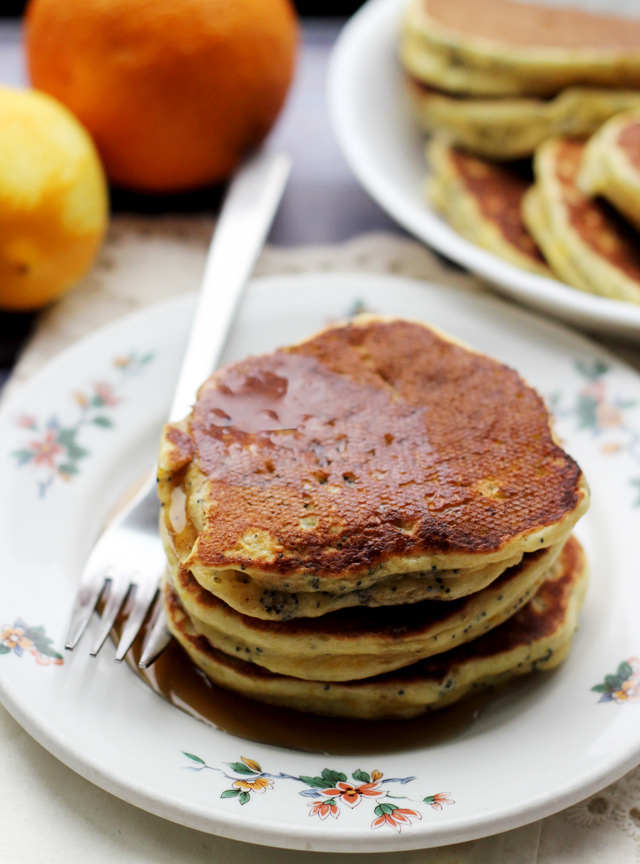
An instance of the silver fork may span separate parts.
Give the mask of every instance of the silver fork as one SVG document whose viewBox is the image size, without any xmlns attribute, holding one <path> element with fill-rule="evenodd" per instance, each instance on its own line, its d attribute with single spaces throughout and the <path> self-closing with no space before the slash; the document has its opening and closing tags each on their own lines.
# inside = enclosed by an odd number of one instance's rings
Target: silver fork
<svg viewBox="0 0 640 864">
<path fill-rule="evenodd" d="M 194 401 L 197 388 L 218 364 L 241 296 L 272 222 L 291 168 L 291 159 L 286 155 L 260 152 L 243 166 L 229 186 L 208 253 L 199 297 L 168 420 L 174 422 L 187 416 Z M 118 645 L 115 660 L 122 661 L 138 633 L 155 599 L 165 562 L 158 526 L 160 508 L 154 470 L 149 475 L 142 489 L 108 526 L 96 544 L 83 570 L 71 617 L 66 646 L 70 651 L 78 643 L 101 597 L 106 597 L 100 626 L 91 649 L 93 657 L 100 651 L 121 609 L 127 616 Z M 148 667 L 171 639 L 161 607 L 145 645 L 139 665 Z"/>
</svg>

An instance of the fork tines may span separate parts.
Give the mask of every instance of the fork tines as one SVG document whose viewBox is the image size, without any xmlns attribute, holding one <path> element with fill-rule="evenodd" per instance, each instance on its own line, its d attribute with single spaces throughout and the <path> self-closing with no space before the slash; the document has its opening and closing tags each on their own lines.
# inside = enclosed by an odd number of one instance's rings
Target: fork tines
<svg viewBox="0 0 640 864">
<path fill-rule="evenodd" d="M 92 614 L 100 602 L 104 599 L 104 606 L 100 620 L 100 626 L 90 650 L 92 656 L 96 657 L 114 626 L 121 611 L 126 617 L 118 644 L 115 660 L 122 661 L 139 632 L 149 611 L 153 606 L 158 590 L 158 585 L 147 580 L 126 576 L 109 567 L 90 584 L 84 586 L 79 590 L 73 610 L 65 647 L 70 650 L 75 647 L 88 625 Z"/>
</svg>

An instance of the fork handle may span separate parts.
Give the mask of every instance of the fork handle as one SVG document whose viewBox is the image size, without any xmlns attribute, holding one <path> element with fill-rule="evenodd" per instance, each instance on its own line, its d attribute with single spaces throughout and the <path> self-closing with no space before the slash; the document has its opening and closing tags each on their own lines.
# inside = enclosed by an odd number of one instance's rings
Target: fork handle
<svg viewBox="0 0 640 864">
<path fill-rule="evenodd" d="M 235 313 L 245 287 L 267 235 L 291 169 L 291 158 L 286 154 L 261 151 L 246 163 L 229 186 L 206 261 L 202 284 L 168 421 L 174 422 L 186 416 L 190 411 L 195 400 L 197 389 L 219 363 Z"/>
</svg>

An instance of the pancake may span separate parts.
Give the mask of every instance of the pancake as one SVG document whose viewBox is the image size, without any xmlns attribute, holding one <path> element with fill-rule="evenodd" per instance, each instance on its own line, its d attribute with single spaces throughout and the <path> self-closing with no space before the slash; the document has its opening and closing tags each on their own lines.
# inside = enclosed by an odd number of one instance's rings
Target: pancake
<svg viewBox="0 0 640 864">
<path fill-rule="evenodd" d="M 523 204 L 523 216 L 527 226 L 539 245 L 551 267 L 560 278 L 576 288 L 613 299 L 640 303 L 640 249 L 637 233 L 605 201 L 590 198 L 578 188 L 577 180 L 585 147 L 583 142 L 563 138 L 549 140 L 538 149 L 535 158 L 535 186 L 525 197 Z"/>
<path fill-rule="evenodd" d="M 560 135 L 575 137 L 588 137 L 614 115 L 633 108 L 640 108 L 640 91 L 579 87 L 569 87 L 553 98 L 518 97 L 488 98 L 453 95 L 410 79 L 408 88 L 414 114 L 422 129 L 428 133 L 436 132 L 447 137 L 450 144 L 480 157 L 502 161 L 520 159 L 531 156 L 538 145 L 548 138 Z"/>
<path fill-rule="evenodd" d="M 429 600 L 391 608 L 363 609 L 344 609 L 313 619 L 297 618 L 287 622 L 264 621 L 238 613 L 199 585 L 187 570 L 181 569 L 169 575 L 171 584 L 196 631 L 207 638 L 212 646 L 228 654 L 237 655 L 277 673 L 307 679 L 341 681 L 370 677 L 405 666 L 417 660 L 447 651 L 452 646 L 469 641 L 497 626 L 518 610 L 539 588 L 559 554 L 562 546 L 556 545 L 525 556 L 519 564 L 509 569 L 488 587 L 467 597 L 447 603 Z"/>
<path fill-rule="evenodd" d="M 428 198 L 432 204 L 458 232 L 467 239 L 520 267 L 542 275 L 552 275 L 542 255 L 523 221 L 521 211 L 523 197 L 532 184 L 532 180 L 522 165 L 500 164 L 481 159 L 449 145 L 447 140 L 437 135 L 431 138 L 427 146 L 426 154 L 430 170 L 426 188 Z"/>
<path fill-rule="evenodd" d="M 213 594 L 217 578 L 235 580 L 240 571 L 268 590 L 340 593 L 397 574 L 482 567 L 561 542 L 588 506 L 588 490 L 579 466 L 554 440 L 546 408 L 538 395 L 511 369 L 417 322 L 362 316 L 352 323 L 333 326 L 300 344 L 224 367 L 202 386 L 192 414 L 183 422 L 165 426 L 159 459 L 158 486 L 163 509 L 161 517 L 183 568 Z"/>
<path fill-rule="evenodd" d="M 205 637 L 197 633 L 170 586 L 165 585 L 163 596 L 170 630 L 198 666 L 216 683 L 254 699 L 318 714 L 370 719 L 407 718 L 448 705 L 469 693 L 499 685 L 511 678 L 536 670 L 548 670 L 559 664 L 568 652 L 586 587 L 586 566 L 581 548 L 573 537 L 565 545 L 558 561 L 534 598 L 503 624 L 473 641 L 440 655 L 373 678 L 348 682 L 312 681 L 276 674 L 236 656 L 230 656 L 212 647 Z"/>
<path fill-rule="evenodd" d="M 640 110 L 618 115 L 604 125 L 589 141 L 585 149 L 578 178 L 578 184 L 581 190 L 590 196 L 601 195 L 636 227 L 640 229 Z"/>
<path fill-rule="evenodd" d="M 247 615 L 265 620 L 285 621 L 300 617 L 318 617 L 339 609 L 361 606 L 371 608 L 400 605 L 425 600 L 454 600 L 481 590 L 498 578 L 506 569 L 520 562 L 522 555 L 515 556 L 474 570 L 443 570 L 393 575 L 369 584 L 367 579 L 362 579 L 360 588 L 332 593 L 319 591 L 303 592 L 279 591 L 262 587 L 245 573 L 237 571 L 233 579 L 214 577 L 212 594 L 234 609 Z M 163 520 L 160 527 L 170 569 L 176 573 L 179 566 L 179 556 Z"/>
<path fill-rule="evenodd" d="M 595 14 L 573 8 L 561 8 L 500 0 L 411 0 L 405 17 L 401 45 L 402 62 L 411 76 L 446 91 L 480 95 L 532 95 L 553 96 L 566 87 L 574 85 L 588 85 L 618 88 L 640 88 L 640 19 Z"/>
</svg>

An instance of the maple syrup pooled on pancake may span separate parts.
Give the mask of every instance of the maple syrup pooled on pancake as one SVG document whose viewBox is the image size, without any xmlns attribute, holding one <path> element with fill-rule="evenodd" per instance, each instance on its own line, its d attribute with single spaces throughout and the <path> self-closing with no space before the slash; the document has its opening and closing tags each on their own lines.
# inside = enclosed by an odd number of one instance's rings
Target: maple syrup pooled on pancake
<svg viewBox="0 0 640 864">
<path fill-rule="evenodd" d="M 194 490 L 206 489 L 199 501 L 195 492 L 189 502 L 201 524 L 196 547 L 188 558 L 196 577 L 211 569 L 244 570 L 273 588 L 284 578 L 286 591 L 305 590 L 315 580 L 354 582 L 374 567 L 381 578 L 403 557 L 443 561 L 505 557 L 540 530 L 559 530 L 587 500 L 580 468 L 553 440 L 543 400 L 512 369 L 442 337 L 421 324 L 396 320 L 358 323 L 328 330 L 300 345 L 223 368 L 202 386 L 192 415 L 179 426 L 166 426 L 160 464 L 160 494 L 164 502 L 185 477 Z M 488 495 L 485 482 L 499 474 L 498 489 Z"/>
<path fill-rule="evenodd" d="M 153 622 L 149 620 L 126 657 L 127 664 L 152 690 L 172 705 L 198 720 L 237 737 L 258 743 L 284 747 L 288 749 L 334 755 L 392 753 L 443 743 L 463 734 L 474 722 L 493 695 L 486 692 L 414 719 L 380 721 L 360 720 L 320 716 L 270 705 L 249 699 L 212 683 L 193 663 L 175 639 L 150 668 L 144 670 L 138 667 L 143 642 Z M 119 638 L 120 621 L 114 628 Z"/>
</svg>

